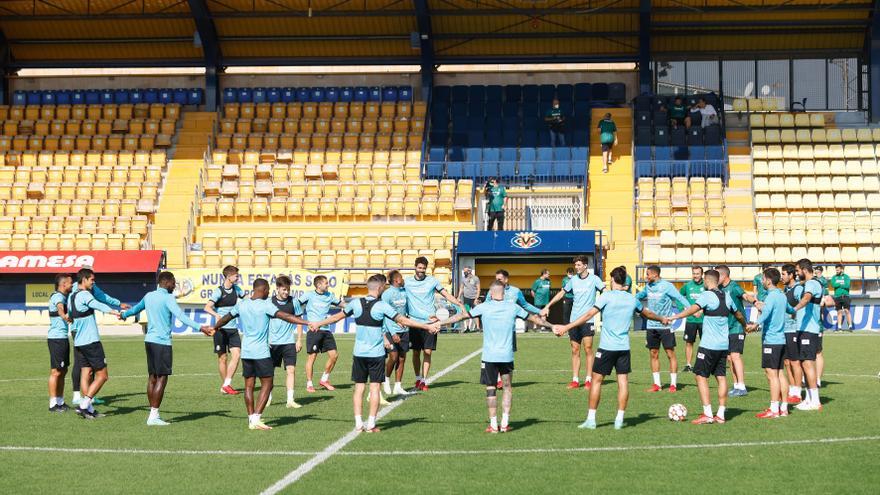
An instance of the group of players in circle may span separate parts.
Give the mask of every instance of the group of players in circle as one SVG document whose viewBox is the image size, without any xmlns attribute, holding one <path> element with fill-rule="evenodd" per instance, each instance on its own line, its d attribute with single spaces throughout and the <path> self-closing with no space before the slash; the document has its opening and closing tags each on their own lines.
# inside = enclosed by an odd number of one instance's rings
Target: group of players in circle
<svg viewBox="0 0 880 495">
<path fill-rule="evenodd" d="M 224 394 L 238 395 L 231 383 L 240 358 L 245 382 L 244 396 L 250 430 L 269 430 L 261 415 L 271 399 L 275 366 L 286 368 L 287 408 L 300 408 L 294 397 L 296 360 L 305 338 L 307 392 L 315 392 L 311 374 L 318 354 L 329 355 L 318 386 L 333 391 L 330 376 L 338 357 L 331 325 L 349 316 L 356 322 L 351 378 L 354 383 L 353 406 L 356 430 L 377 433 L 376 418 L 383 395 L 409 395 L 402 385 L 407 353 L 412 349 L 416 391 L 428 391 L 432 355 L 441 329 L 467 319 L 478 319 L 484 332 L 480 381 L 486 392 L 490 433 L 509 432 L 517 319 L 524 319 L 559 336 L 568 334 L 572 349 L 573 379 L 568 388 L 579 388 L 580 352 L 586 352 L 585 388 L 590 389 L 588 414 L 580 428 L 594 429 L 603 379 L 615 371 L 618 385 L 618 410 L 613 427 L 622 429 L 629 395 L 630 331 L 635 313 L 647 322 L 646 345 L 650 352 L 653 385 L 649 392 L 661 392 L 659 350 L 662 345 L 670 361 L 671 392 L 677 392 L 677 365 L 672 321 L 687 318 L 685 334 L 688 364 L 684 370 L 695 373 L 703 412 L 694 424 L 724 423 L 727 398 L 746 394 L 742 356 L 745 333 L 762 331 L 762 362 L 770 387 L 770 406 L 756 416 L 765 420 L 787 416 L 789 403 L 802 410 L 820 410 L 818 386 L 822 370 L 821 289 L 809 260 L 763 270 L 758 294 L 748 294 L 729 277 L 730 271 L 724 264 L 708 270 L 693 268 L 694 279 L 680 290 L 661 278 L 659 266 L 646 268 L 647 283 L 635 296 L 630 292 L 632 280 L 623 266 L 610 271 L 611 291 L 588 267 L 588 257 L 574 258 L 574 274 L 566 279 L 563 289 L 541 309 L 527 302 L 520 290 L 509 283 L 509 273 L 499 269 L 483 303 L 467 308 L 427 272 L 428 260 L 422 256 L 415 260 L 415 275 L 406 278 L 398 271 L 370 276 L 367 282 L 368 295 L 346 302 L 330 291 L 327 277 L 315 276 L 312 289 L 293 299 L 289 277 L 277 276 L 273 295 L 268 280 L 257 278 L 248 296 L 240 286 L 238 269 L 229 265 L 223 269 L 224 282 L 214 290 L 204 309 L 216 318 L 214 325 L 200 325 L 185 315 L 174 298 L 175 279 L 171 271 L 158 274 L 157 287 L 132 308 L 107 295 L 96 284 L 92 269 L 56 276 L 55 291 L 49 299 L 50 323 L 48 342 L 52 372 L 49 379 L 50 412 L 68 411 L 63 397 L 70 352 L 69 332 L 74 338 L 74 399 L 77 414 L 87 419 L 99 418 L 97 395 L 109 376 L 94 311 L 102 311 L 126 319 L 146 310 L 148 323 L 145 337 L 150 411 L 146 425 L 164 426 L 159 410 L 172 368 L 171 334 L 175 319 L 213 338 Z M 571 310 L 567 325 L 551 324 L 546 320 L 551 306 L 566 297 Z M 442 321 L 436 317 L 436 294 L 460 309 L 455 315 Z M 708 377 L 717 377 L 719 407 L 713 415 Z M 760 313 L 757 321 L 749 324 L 744 316 L 743 300 L 754 304 Z M 600 342 L 593 354 L 594 317 L 602 313 Z M 734 375 L 734 388 L 727 391 L 726 364 L 729 359 Z M 363 399 L 369 383 L 367 420 L 363 420 Z M 690 364 L 697 335 L 700 339 L 693 368 Z M 501 415 L 498 419 L 497 389 L 502 389 Z M 806 396 L 802 398 L 801 380 L 806 381 Z M 259 395 L 255 397 L 257 378 L 261 381 Z M 342 309 L 331 316 L 333 305 Z M 682 311 L 672 312 L 673 303 Z"/>
</svg>

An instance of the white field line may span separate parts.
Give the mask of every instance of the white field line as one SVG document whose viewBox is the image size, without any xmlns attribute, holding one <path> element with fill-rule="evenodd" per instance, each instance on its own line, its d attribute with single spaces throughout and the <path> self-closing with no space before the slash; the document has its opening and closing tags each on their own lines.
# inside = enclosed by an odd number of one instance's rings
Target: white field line
<svg viewBox="0 0 880 495">
<path fill-rule="evenodd" d="M 858 437 L 838 437 L 790 440 L 742 442 L 731 442 L 708 444 L 687 444 L 643 445 L 567 448 L 534 448 L 512 449 L 461 450 L 373 451 L 339 451 L 334 454 L 345 457 L 402 456 L 445 456 L 519 454 L 565 454 L 570 453 L 648 451 L 764 447 L 803 445 L 815 445 L 880 441 L 880 436 L 860 436 Z M 161 450 L 127 449 L 75 448 L 24 446 L 0 446 L 0 452 L 26 452 L 112 454 L 147 455 L 185 455 L 264 456 L 314 456 L 324 452 L 306 451 L 238 451 L 216 450 Z"/>
<path fill-rule="evenodd" d="M 352 430 L 307 461 L 299 466 L 284 477 L 263 491 L 260 495 L 275 495 L 300 479 L 315 468 L 334 455 L 338 453 L 357 437 L 360 432 Z M 477 349 L 439 372 L 427 380 L 429 384 L 437 380 L 480 354 L 483 349 Z M 401 399 L 382 409 L 376 419 L 380 419 L 389 414 L 399 406 L 404 403 L 406 399 Z"/>
</svg>

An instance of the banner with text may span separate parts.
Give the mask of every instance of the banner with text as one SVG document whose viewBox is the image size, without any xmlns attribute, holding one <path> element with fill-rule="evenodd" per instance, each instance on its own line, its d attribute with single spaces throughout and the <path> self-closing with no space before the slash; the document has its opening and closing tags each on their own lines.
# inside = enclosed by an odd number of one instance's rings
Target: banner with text
<svg viewBox="0 0 880 495">
<path fill-rule="evenodd" d="M 266 278 L 274 291 L 276 277 L 283 275 L 290 277 L 292 282 L 291 293 L 292 297 L 299 297 L 302 293 L 313 289 L 313 281 L 316 276 L 323 275 L 328 278 L 329 290 L 336 295 L 343 297 L 348 293 L 348 281 L 346 272 L 341 270 L 322 272 L 312 272 L 304 270 L 271 268 L 240 268 L 240 286 L 248 294 L 256 278 Z M 177 282 L 178 302 L 182 305 L 204 305 L 215 288 L 222 284 L 224 279 L 220 269 L 179 269 L 174 271 Z"/>
</svg>

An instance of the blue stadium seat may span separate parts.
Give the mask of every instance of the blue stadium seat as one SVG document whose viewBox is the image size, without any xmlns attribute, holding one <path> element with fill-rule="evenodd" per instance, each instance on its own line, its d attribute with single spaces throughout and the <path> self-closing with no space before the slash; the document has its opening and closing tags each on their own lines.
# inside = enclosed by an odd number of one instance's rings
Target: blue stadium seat
<svg viewBox="0 0 880 495">
<path fill-rule="evenodd" d="M 502 104 L 502 113 L 503 117 L 509 117 L 519 119 L 520 106 L 519 102 L 507 101 Z"/>
<path fill-rule="evenodd" d="M 592 100 L 597 101 L 609 101 L 609 84 L 600 82 L 598 83 L 592 83 Z"/>
<path fill-rule="evenodd" d="M 566 119 L 570 119 L 573 115 L 573 103 L 570 101 L 560 101 L 560 109 L 563 114 L 566 118 Z"/>
<path fill-rule="evenodd" d="M 498 165 L 498 176 L 502 178 L 503 181 L 508 182 L 516 182 L 516 162 L 500 162 Z"/>
<path fill-rule="evenodd" d="M 539 86 L 539 101 L 544 102 L 551 102 L 555 97 L 556 93 L 556 89 L 555 85 L 549 84 L 543 84 Z"/>
<path fill-rule="evenodd" d="M 724 160 L 724 148 L 719 145 L 706 145 L 706 160 Z"/>
<path fill-rule="evenodd" d="M 573 100 L 574 86 L 570 84 L 561 84 L 556 87 L 556 95 L 560 102 L 569 102 Z"/>
<path fill-rule="evenodd" d="M 576 132 L 571 135 L 571 145 L 578 147 L 585 147 L 589 145 L 589 134 L 585 132 Z"/>
<path fill-rule="evenodd" d="M 280 89 L 280 93 L 281 101 L 285 103 L 288 103 L 296 101 L 296 88 L 289 87 L 285 87 Z"/>
<path fill-rule="evenodd" d="M 687 147 L 687 133 L 684 127 L 677 127 L 669 131 L 670 138 L 669 142 L 672 146 L 683 147 Z"/>
<path fill-rule="evenodd" d="M 480 114 L 474 115 L 472 114 L 467 117 L 467 128 L 470 130 L 478 130 L 482 131 L 485 127 L 486 122 L 484 114 Z"/>
<path fill-rule="evenodd" d="M 83 93 L 84 95 L 84 99 L 83 103 L 92 105 L 100 103 L 100 95 L 98 91 L 94 90 L 88 90 Z M 28 92 L 28 104 L 39 104 L 39 99 L 32 103 L 32 96 L 36 96 L 37 99 L 40 96 L 34 92 Z"/>
<path fill-rule="evenodd" d="M 468 86 L 460 85 L 456 85 L 451 87 L 451 99 L 454 103 L 457 102 L 467 102 L 468 98 Z"/>
<path fill-rule="evenodd" d="M 671 101 L 666 99 L 668 98 L 663 95 L 652 95 L 651 98 L 651 109 L 655 111 L 659 110 L 663 106 L 668 106 Z"/>
<path fill-rule="evenodd" d="M 565 161 L 567 162 L 572 160 L 572 155 L 571 148 L 565 147 L 560 146 L 553 149 L 553 159 L 557 161 Z"/>
<path fill-rule="evenodd" d="M 608 87 L 608 96 L 609 100 L 615 103 L 622 103 L 626 102 L 626 88 L 625 84 L 618 82 L 610 83 Z"/>
<path fill-rule="evenodd" d="M 475 181 L 478 177 L 480 181 L 485 181 L 489 179 L 489 178 L 498 177 L 499 173 L 498 162 L 480 162 L 475 164 L 474 171 Z"/>
<path fill-rule="evenodd" d="M 262 87 L 256 87 L 251 90 L 252 100 L 250 100 L 254 103 L 265 103 L 267 97 L 266 93 L 266 89 Z"/>
<path fill-rule="evenodd" d="M 464 161 L 465 155 L 464 148 L 460 145 L 454 145 L 449 148 L 448 161 L 453 162 L 459 162 Z"/>
<path fill-rule="evenodd" d="M 382 101 L 392 102 L 396 102 L 398 97 L 398 91 L 397 87 L 391 86 L 382 88 Z"/>
<path fill-rule="evenodd" d="M 27 92 L 19 90 L 13 93 L 13 105 L 27 105 Z"/>
<path fill-rule="evenodd" d="M 478 162 L 482 161 L 482 149 L 480 148 L 469 147 L 464 149 L 465 157 L 465 161 L 470 162 Z"/>
<path fill-rule="evenodd" d="M 703 145 L 703 132 L 701 127 L 693 126 L 687 130 L 687 140 L 689 146 L 698 145 Z"/>
<path fill-rule="evenodd" d="M 550 147 L 551 145 L 549 130 L 547 129 L 538 129 L 537 146 L 540 147 Z"/>
<path fill-rule="evenodd" d="M 182 105 L 186 105 L 188 98 L 188 93 L 187 89 L 178 88 L 173 91 L 173 102 Z"/>
<path fill-rule="evenodd" d="M 399 86 L 397 89 L 397 101 L 403 101 L 408 102 L 412 101 L 413 94 L 411 86 Z"/>
<path fill-rule="evenodd" d="M 71 90 L 61 90 L 56 93 L 56 104 L 61 105 L 67 105 L 71 104 Z"/>
<path fill-rule="evenodd" d="M 655 126 L 653 134 L 653 144 L 656 146 L 668 146 L 670 143 L 670 137 L 668 128 L 664 126 Z"/>
<path fill-rule="evenodd" d="M 653 177 L 653 171 L 651 162 L 643 161 L 636 161 L 636 167 L 635 172 L 636 178 L 645 177 Z"/>
<path fill-rule="evenodd" d="M 634 118 L 634 125 L 637 127 L 650 127 L 652 122 L 651 115 L 650 111 L 640 110 L 636 110 Z"/>
<path fill-rule="evenodd" d="M 324 98 L 325 96 L 325 101 L 334 103 L 339 101 L 339 87 L 328 87 L 325 91 Z"/>
<path fill-rule="evenodd" d="M 432 101 L 436 103 L 437 102 L 449 102 L 451 98 L 451 88 L 448 86 L 442 86 L 435 86 L 432 90 Z"/>
<path fill-rule="evenodd" d="M 650 160 L 652 159 L 651 152 L 651 146 L 647 145 L 638 145 L 634 147 L 634 159 L 637 161 Z"/>
<path fill-rule="evenodd" d="M 634 103 L 634 109 L 638 112 L 649 112 L 650 114 L 651 109 L 652 97 L 648 95 L 640 95 L 635 98 Z"/>
<path fill-rule="evenodd" d="M 369 99 L 369 92 L 368 88 L 364 87 L 356 87 L 354 91 L 354 102 L 367 102 Z M 298 101 L 304 101 L 303 99 Z M 299 91 L 298 94 L 299 97 Z"/>
<path fill-rule="evenodd" d="M 41 95 L 41 105 L 55 105 L 56 103 L 55 91 L 43 91 Z"/>
<path fill-rule="evenodd" d="M 86 99 L 85 95 L 85 91 L 77 90 L 71 91 L 71 104 L 85 104 Z M 143 93 L 139 91 L 137 92 L 140 96 Z"/>
<path fill-rule="evenodd" d="M 520 134 L 518 129 L 513 129 L 509 130 L 505 130 L 502 134 L 502 145 L 506 147 L 514 147 L 518 146 L 520 138 Z"/>
<path fill-rule="evenodd" d="M 453 118 L 459 118 L 466 119 L 468 114 L 468 107 L 467 103 L 463 102 L 453 102 L 451 109 L 451 114 Z"/>
<path fill-rule="evenodd" d="M 504 85 L 505 102 L 518 102 L 522 101 L 522 86 L 518 85 Z"/>
<path fill-rule="evenodd" d="M 187 99 L 186 103 L 189 105 L 200 105 L 203 103 L 204 95 L 204 90 L 200 88 L 190 88 L 187 92 Z"/>
<path fill-rule="evenodd" d="M 526 147 L 537 147 L 538 143 L 538 135 L 536 131 L 530 131 L 524 129 L 520 136 L 521 146 Z"/>
<path fill-rule="evenodd" d="M 368 91 L 368 97 L 369 101 L 377 102 L 381 101 L 382 97 L 382 91 L 380 87 L 370 87 Z"/>
<path fill-rule="evenodd" d="M 550 147 L 543 146 L 537 148 L 537 161 L 542 162 L 549 162 L 553 161 L 554 157 L 554 148 Z"/>
<path fill-rule="evenodd" d="M 690 155 L 686 146 L 677 146 L 673 145 L 672 150 L 673 148 L 673 160 L 688 160 Z"/>
<path fill-rule="evenodd" d="M 485 103 L 481 101 L 469 101 L 467 104 L 467 111 L 468 115 L 475 115 L 484 116 L 485 112 L 484 107 Z"/>
<path fill-rule="evenodd" d="M 587 121 L 588 123 L 591 116 L 591 109 L 589 101 L 575 101 L 573 109 L 574 111 L 574 115 L 580 116 L 582 115 L 587 117 Z"/>
<path fill-rule="evenodd" d="M 495 102 L 500 103 L 503 99 L 503 91 L 502 86 L 498 85 L 490 85 L 486 87 L 486 102 Z"/>
<path fill-rule="evenodd" d="M 436 144 L 441 144 L 441 146 L 436 146 L 432 145 L 429 149 L 429 162 L 441 162 L 445 161 L 446 157 L 446 150 L 442 143 L 433 143 Z"/>
<path fill-rule="evenodd" d="M 539 95 L 540 90 L 538 85 L 523 85 L 522 88 L 522 101 L 526 103 L 535 103 L 539 101 Z"/>
<path fill-rule="evenodd" d="M 40 105 L 42 97 L 40 91 L 32 90 L 27 92 L 26 103 L 28 105 Z"/>
<path fill-rule="evenodd" d="M 439 179 L 443 177 L 444 162 L 439 161 L 437 162 L 431 162 L 427 163 L 425 169 L 426 178 Z"/>
<path fill-rule="evenodd" d="M 450 121 L 448 113 L 445 109 L 435 109 L 431 114 L 431 123 L 433 129 L 447 129 Z"/>
<path fill-rule="evenodd" d="M 572 160 L 576 162 L 587 162 L 589 159 L 589 148 L 586 146 L 572 146 Z"/>
<path fill-rule="evenodd" d="M 339 101 L 347 103 L 354 101 L 354 88 L 350 87 L 342 87 L 339 91 Z"/>
<path fill-rule="evenodd" d="M 249 88 L 238 88 L 238 97 L 237 99 L 239 103 L 252 103 L 252 90 Z M 306 88 L 302 88 L 308 95 L 308 91 Z M 145 100 L 149 97 L 145 92 Z"/>
<path fill-rule="evenodd" d="M 462 162 L 447 162 L 446 165 L 446 170 L 445 175 L 447 178 L 458 179 L 464 177 L 464 168 Z"/>
<path fill-rule="evenodd" d="M 320 103 L 326 101 L 325 88 L 319 87 L 310 88 L 310 101 Z M 371 98 L 372 96 L 372 88 L 371 90 Z"/>
<path fill-rule="evenodd" d="M 486 90 L 485 86 L 479 85 L 472 85 L 468 87 L 468 101 L 472 103 L 483 103 L 486 98 L 485 90 Z"/>
<path fill-rule="evenodd" d="M 233 103 L 237 102 L 237 88 L 225 88 L 223 91 L 223 103 Z"/>
<path fill-rule="evenodd" d="M 589 83 L 578 83 L 574 85 L 574 101 L 587 102 L 592 100 L 592 85 Z"/>
<path fill-rule="evenodd" d="M 641 126 L 636 128 L 634 144 L 638 146 L 650 146 L 652 143 L 652 134 L 650 126 Z"/>
<path fill-rule="evenodd" d="M 173 91 L 167 88 L 162 89 L 158 90 L 159 103 L 168 104 L 173 102 Z"/>
<path fill-rule="evenodd" d="M 503 144 L 502 133 L 497 129 L 493 128 L 487 130 L 485 134 L 485 145 L 489 147 L 499 147 Z"/>
<path fill-rule="evenodd" d="M 706 145 L 716 146 L 721 145 L 722 141 L 721 133 L 721 129 L 720 125 L 709 125 L 703 129 L 703 140 Z"/>
<path fill-rule="evenodd" d="M 672 148 L 668 146 L 654 146 L 654 158 L 659 161 L 663 160 L 667 161 L 673 159 Z"/>
<path fill-rule="evenodd" d="M 450 134 L 450 144 L 456 147 L 462 147 L 467 145 L 468 137 L 467 133 L 461 132 L 454 132 Z M 462 154 L 463 157 L 463 151 Z"/>
<path fill-rule="evenodd" d="M 541 116 L 537 104 L 533 102 L 526 102 L 521 106 L 522 118 L 524 123 L 530 120 L 536 120 Z"/>
<path fill-rule="evenodd" d="M 502 116 L 502 103 L 499 101 L 487 101 L 484 108 L 484 112 L 487 117 L 492 120 L 496 120 Z"/>
<path fill-rule="evenodd" d="M 551 172 L 551 177 L 556 180 L 569 180 L 572 175 L 571 171 L 572 169 L 570 161 L 565 161 L 563 162 L 553 162 L 550 168 Z"/>
<path fill-rule="evenodd" d="M 513 162 L 517 161 L 518 150 L 514 147 L 502 147 L 500 150 L 500 162 Z"/>
<path fill-rule="evenodd" d="M 125 104 L 129 103 L 130 95 L 129 91 L 124 89 L 120 89 L 115 91 L 114 92 L 114 103 L 119 104 Z"/>
<path fill-rule="evenodd" d="M 132 104 L 136 104 L 143 103 L 144 99 L 144 91 L 137 89 L 132 89 L 129 94 L 129 102 Z M 71 103 L 74 103 L 74 95 L 72 92 L 71 97 Z"/>
<path fill-rule="evenodd" d="M 493 147 L 485 147 L 482 151 L 482 160 L 485 162 L 498 162 L 500 159 L 500 149 Z"/>
<path fill-rule="evenodd" d="M 485 139 L 484 138 L 485 134 L 484 133 L 485 131 L 481 128 L 475 129 L 467 131 L 467 145 L 472 146 L 483 147 Z"/>
<path fill-rule="evenodd" d="M 449 139 L 449 135 L 448 131 L 444 129 L 445 130 L 434 130 L 430 131 L 429 136 L 429 142 L 434 146 L 445 146 Z"/>
<path fill-rule="evenodd" d="M 266 88 L 266 101 L 269 103 L 278 103 L 282 101 L 282 92 L 281 88 L 276 87 Z"/>
<path fill-rule="evenodd" d="M 665 125 L 669 122 L 668 113 L 663 110 L 656 110 L 652 112 L 652 118 L 654 123 L 658 125 Z"/>
</svg>

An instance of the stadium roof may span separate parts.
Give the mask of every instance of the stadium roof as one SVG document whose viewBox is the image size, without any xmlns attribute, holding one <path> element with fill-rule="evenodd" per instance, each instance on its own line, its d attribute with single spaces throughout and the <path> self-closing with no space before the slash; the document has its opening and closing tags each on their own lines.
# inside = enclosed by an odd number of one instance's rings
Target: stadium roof
<svg viewBox="0 0 880 495">
<path fill-rule="evenodd" d="M 0 0 L 0 43 L 7 67 L 200 66 L 342 64 L 377 64 L 631 61 L 638 59 L 640 45 L 649 46 L 651 58 L 757 58 L 779 56 L 852 56 L 863 52 L 877 0 L 346 0 Z"/>
</svg>

